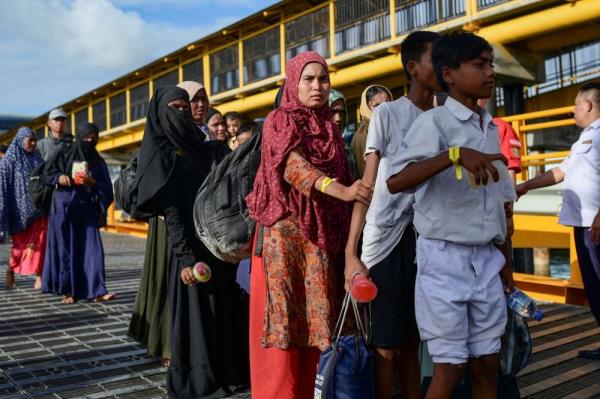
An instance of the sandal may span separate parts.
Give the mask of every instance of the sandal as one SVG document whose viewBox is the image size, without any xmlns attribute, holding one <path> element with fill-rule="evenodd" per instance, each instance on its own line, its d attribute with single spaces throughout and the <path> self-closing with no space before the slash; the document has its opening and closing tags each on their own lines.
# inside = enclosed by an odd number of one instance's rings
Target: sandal
<svg viewBox="0 0 600 399">
<path fill-rule="evenodd" d="M 107 293 L 107 294 L 100 296 L 96 297 L 94 300 L 94 302 L 102 302 L 109 301 L 114 299 L 116 295 L 113 293 Z"/>
<path fill-rule="evenodd" d="M 9 269 L 8 269 L 6 273 L 5 284 L 7 288 L 15 288 L 16 286 L 15 279 L 15 275 L 13 271 Z"/>
</svg>

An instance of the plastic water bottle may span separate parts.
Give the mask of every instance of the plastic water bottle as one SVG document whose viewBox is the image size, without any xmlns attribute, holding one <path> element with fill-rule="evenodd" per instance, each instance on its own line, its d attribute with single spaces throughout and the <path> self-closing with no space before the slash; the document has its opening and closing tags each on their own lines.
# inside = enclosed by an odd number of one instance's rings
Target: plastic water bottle
<svg viewBox="0 0 600 399">
<path fill-rule="evenodd" d="M 520 290 L 515 288 L 512 293 L 508 296 L 507 301 L 507 306 L 512 310 L 523 317 L 533 318 L 537 321 L 539 321 L 543 318 L 544 314 L 543 310 L 538 309 L 533 299 Z"/>
<path fill-rule="evenodd" d="M 377 296 L 378 290 L 377 286 L 370 280 L 362 274 L 357 274 L 352 278 L 351 289 L 351 295 L 357 302 L 362 303 L 366 303 L 370 302 Z"/>
<path fill-rule="evenodd" d="M 197 262 L 193 267 L 193 274 L 195 278 L 198 282 L 204 282 L 202 283 L 208 282 L 211 278 L 212 273 L 210 268 L 206 263 L 202 262 Z"/>
</svg>

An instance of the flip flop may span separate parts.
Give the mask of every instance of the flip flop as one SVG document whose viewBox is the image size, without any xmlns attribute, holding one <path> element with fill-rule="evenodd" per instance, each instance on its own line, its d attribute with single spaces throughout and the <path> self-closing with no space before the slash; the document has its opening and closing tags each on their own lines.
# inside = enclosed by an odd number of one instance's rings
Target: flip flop
<svg viewBox="0 0 600 399">
<path fill-rule="evenodd" d="M 103 302 L 112 300 L 117 296 L 113 293 L 107 293 L 107 294 L 100 296 L 96 297 L 94 300 L 94 302 Z"/>
<path fill-rule="evenodd" d="M 7 270 L 6 274 L 5 283 L 6 287 L 9 288 L 14 288 L 16 287 L 14 271 L 13 273 L 11 270 Z"/>
</svg>

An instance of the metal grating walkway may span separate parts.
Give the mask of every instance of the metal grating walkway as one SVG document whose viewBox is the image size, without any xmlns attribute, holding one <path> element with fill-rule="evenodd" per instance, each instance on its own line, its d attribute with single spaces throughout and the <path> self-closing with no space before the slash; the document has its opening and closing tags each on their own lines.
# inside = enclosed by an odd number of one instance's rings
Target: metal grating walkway
<svg viewBox="0 0 600 399">
<path fill-rule="evenodd" d="M 44 295 L 33 289 L 33 278 L 17 277 L 17 289 L 7 290 L 3 284 L 10 244 L 0 246 L 0 398 L 88 398 L 92 399 L 109 398 L 133 399 L 138 398 L 167 398 L 165 387 L 165 371 L 158 359 L 147 356 L 145 348 L 126 336 L 131 312 L 137 289 L 143 260 L 145 240 L 123 235 L 103 234 L 106 257 L 108 290 L 117 294 L 117 298 L 111 302 L 95 303 L 80 301 L 73 305 L 62 305 L 59 297 Z M 249 397 L 247 393 L 238 398 Z"/>
<path fill-rule="evenodd" d="M 91 303 L 81 301 L 73 305 L 61 305 L 59 297 L 43 295 L 32 289 L 33 279 L 17 277 L 17 289 L 7 291 L 3 282 L 10 245 L 0 245 L 0 364 L 0 398 L 120 398 L 165 398 L 165 370 L 157 359 L 147 356 L 144 348 L 126 336 L 130 315 L 138 285 L 144 250 L 144 240 L 124 235 L 104 234 L 107 269 L 107 283 L 110 291 L 117 293 L 117 300 L 105 303 Z M 600 398 L 600 361 L 588 361 L 577 357 L 578 350 L 600 347 L 600 330 L 587 308 L 565 305 L 552 304 L 542 306 L 546 312 L 544 321 L 530 324 L 534 342 L 533 362 L 518 377 L 522 397 L 529 399 L 573 399 Z M 244 393 L 237 398 L 248 398 L 250 394 Z"/>
</svg>

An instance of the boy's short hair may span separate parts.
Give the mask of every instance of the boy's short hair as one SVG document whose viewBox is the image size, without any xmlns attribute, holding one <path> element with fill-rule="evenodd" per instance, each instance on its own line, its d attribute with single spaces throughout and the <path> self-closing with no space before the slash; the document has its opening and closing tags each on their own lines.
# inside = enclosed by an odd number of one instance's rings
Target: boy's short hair
<svg viewBox="0 0 600 399">
<path fill-rule="evenodd" d="M 419 62 L 421 57 L 427 50 L 427 46 L 436 42 L 440 37 L 439 33 L 427 31 L 417 31 L 408 35 L 401 44 L 401 58 L 404 71 L 409 81 L 411 81 L 411 77 L 408 71 L 408 67 L 407 66 L 410 61 Z"/>
<path fill-rule="evenodd" d="M 242 119 L 242 117 L 240 113 L 233 111 L 231 111 L 224 114 L 223 117 L 226 120 L 236 120 L 236 119 L 241 121 Z"/>
<path fill-rule="evenodd" d="M 459 31 L 443 35 L 434 44 L 432 54 L 433 65 L 437 80 L 446 93 L 448 90 L 448 86 L 442 76 L 442 68 L 447 67 L 453 69 L 458 69 L 461 64 L 472 60 L 481 56 L 482 53 L 486 51 L 493 52 L 493 48 L 485 39 L 470 32 Z"/>
<path fill-rule="evenodd" d="M 7 149 L 8 151 L 8 146 L 3 144 L 0 144 L 0 153 L 6 153 Z"/>
<path fill-rule="evenodd" d="M 236 137 L 244 133 L 250 133 L 251 136 L 255 134 L 257 132 L 258 128 L 258 124 L 254 122 L 247 122 L 242 125 L 239 129 L 236 135 Z"/>
<path fill-rule="evenodd" d="M 587 82 L 582 85 L 579 90 L 580 93 L 585 93 L 590 92 L 593 103 L 594 102 L 598 105 L 600 105 L 600 82 Z"/>
</svg>

